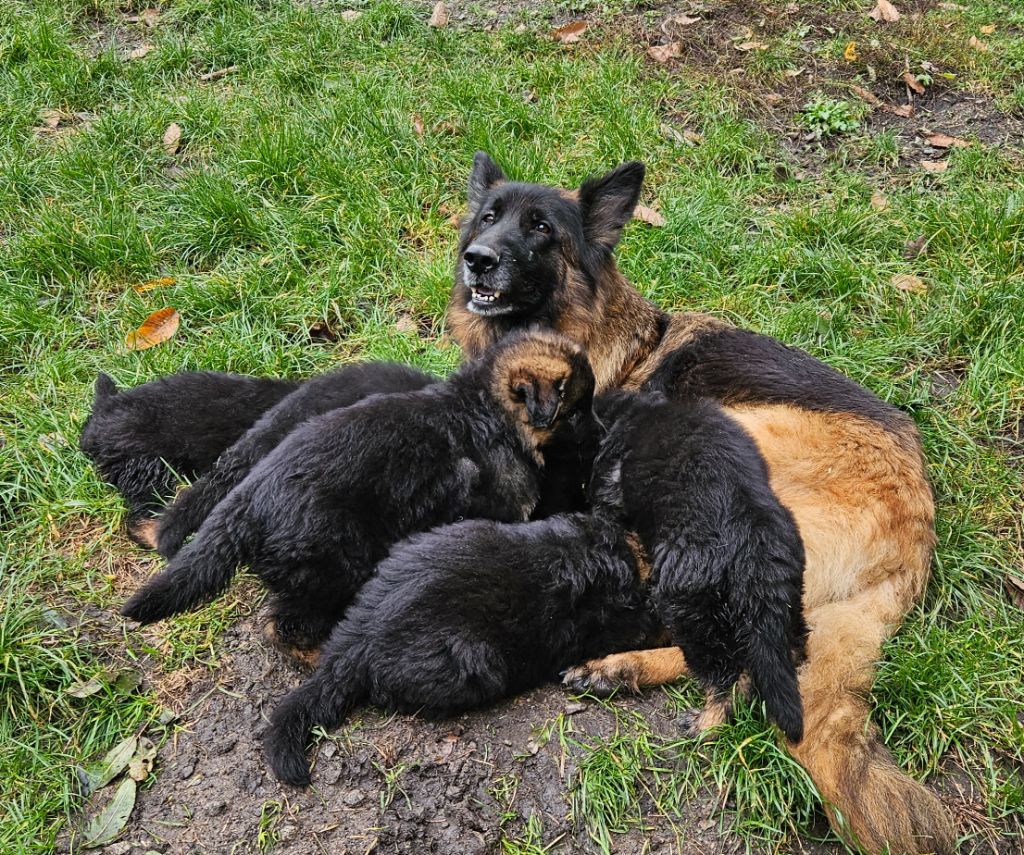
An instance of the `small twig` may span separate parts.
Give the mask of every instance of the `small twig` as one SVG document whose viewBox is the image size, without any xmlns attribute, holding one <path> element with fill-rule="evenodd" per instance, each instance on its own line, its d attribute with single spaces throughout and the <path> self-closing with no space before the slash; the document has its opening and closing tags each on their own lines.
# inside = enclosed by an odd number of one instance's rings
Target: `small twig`
<svg viewBox="0 0 1024 855">
<path fill-rule="evenodd" d="M 202 74 L 198 79 L 203 82 L 207 82 L 217 80 L 238 70 L 238 65 L 232 65 L 225 68 Z"/>
</svg>

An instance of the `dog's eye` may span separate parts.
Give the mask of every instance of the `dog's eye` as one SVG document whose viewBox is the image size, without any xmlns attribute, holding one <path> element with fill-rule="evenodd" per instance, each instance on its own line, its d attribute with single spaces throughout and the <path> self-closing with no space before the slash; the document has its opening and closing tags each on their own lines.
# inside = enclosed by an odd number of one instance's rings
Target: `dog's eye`
<svg viewBox="0 0 1024 855">
<path fill-rule="evenodd" d="M 551 234 L 551 227 L 547 222 L 543 221 L 538 221 L 533 226 L 535 230 L 543 234 Z"/>
<path fill-rule="evenodd" d="M 489 225 L 494 223 L 496 218 L 494 212 L 489 211 L 482 216 L 481 221 L 482 222 Z"/>
</svg>

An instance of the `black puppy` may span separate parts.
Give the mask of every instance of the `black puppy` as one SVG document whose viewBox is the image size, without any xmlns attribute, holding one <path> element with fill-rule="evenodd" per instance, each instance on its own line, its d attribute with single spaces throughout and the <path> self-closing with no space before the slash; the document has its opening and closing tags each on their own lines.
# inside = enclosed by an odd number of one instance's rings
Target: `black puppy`
<svg viewBox="0 0 1024 855">
<path fill-rule="evenodd" d="M 188 536 L 195 532 L 215 506 L 268 454 L 297 426 L 312 417 L 353 404 L 372 394 L 415 391 L 438 381 L 436 377 L 397 363 L 377 362 L 346 366 L 310 379 L 264 414 L 246 433 L 217 459 L 214 468 L 176 497 L 158 522 L 157 545 L 161 554 L 170 559 L 177 553 Z"/>
<path fill-rule="evenodd" d="M 801 603 L 805 557 L 802 541 L 794 519 L 770 489 L 768 470 L 753 440 L 716 402 L 704 398 L 670 401 L 657 393 L 638 395 L 616 392 L 599 397 L 597 413 L 610 429 L 595 465 L 594 482 L 617 483 L 627 526 L 636 531 L 650 559 L 652 600 L 673 642 L 682 649 L 688 668 L 705 690 L 708 702 L 703 711 L 691 711 L 682 720 L 691 736 L 726 720 L 731 713 L 731 689 L 745 671 L 764 702 L 768 713 L 793 743 L 801 740 L 803 725 L 795 662 L 802 656 L 806 632 Z"/>
<path fill-rule="evenodd" d="M 323 641 L 350 601 L 392 545 L 410 534 L 467 516 L 519 522 L 528 518 L 540 497 L 544 447 L 561 432 L 592 419 L 593 374 L 579 346 L 550 331 L 511 335 L 445 381 L 415 392 L 375 397 L 315 418 L 295 430 L 220 503 L 165 571 L 147 583 L 124 607 L 121 613 L 146 624 L 199 605 L 223 591 L 240 563 L 247 563 L 273 592 L 277 641 L 305 650 Z"/>
<path fill-rule="evenodd" d="M 245 433 L 264 411 L 298 388 L 298 382 L 211 372 L 187 372 L 119 391 L 111 378 L 102 372 L 96 379 L 94 405 L 80 435 L 79 448 L 93 461 L 100 475 L 117 489 L 128 502 L 128 533 L 141 544 L 152 547 L 151 521 L 174 491 L 179 477 L 191 478 L 210 469 L 220 453 Z"/>
<path fill-rule="evenodd" d="M 276 707 L 263 743 L 271 766 L 278 779 L 300 787 L 311 782 L 305 751 L 313 727 L 337 728 L 354 705 L 366 700 L 387 709 L 441 717 L 488 704 L 557 677 L 564 668 L 587 657 L 629 649 L 650 639 L 656 624 L 637 576 L 636 560 L 617 521 L 600 513 L 563 515 L 515 525 L 474 519 L 415 535 L 394 548 L 331 634 L 315 673 Z"/>
</svg>

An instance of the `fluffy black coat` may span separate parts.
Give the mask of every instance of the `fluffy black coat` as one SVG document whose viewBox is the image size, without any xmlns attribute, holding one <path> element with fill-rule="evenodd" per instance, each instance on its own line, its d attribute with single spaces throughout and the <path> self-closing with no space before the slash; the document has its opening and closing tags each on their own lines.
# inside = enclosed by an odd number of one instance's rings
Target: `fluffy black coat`
<svg viewBox="0 0 1024 855">
<path fill-rule="evenodd" d="M 272 613 L 279 642 L 306 650 L 320 643 L 392 545 L 410 534 L 469 516 L 516 522 L 527 519 L 540 497 L 543 460 L 540 448 L 559 433 L 592 419 L 593 374 L 580 348 L 553 333 L 519 333 L 498 343 L 478 362 L 463 367 L 448 380 L 414 392 L 377 396 L 307 421 L 275 448 L 209 515 L 194 538 L 161 574 L 150 580 L 125 606 L 121 613 L 147 624 L 204 603 L 225 589 L 239 564 L 247 563 L 273 593 Z"/>
<path fill-rule="evenodd" d="M 802 655 L 806 631 L 801 604 L 805 555 L 796 522 L 770 489 L 768 470 L 753 440 L 713 401 L 704 397 L 670 401 L 659 394 L 634 395 L 618 392 L 600 396 L 597 411 L 610 428 L 595 467 L 594 480 L 618 483 L 626 524 L 637 533 L 650 559 L 652 600 L 673 642 L 682 648 L 688 667 L 708 694 L 708 706 L 701 714 L 691 713 L 687 722 L 695 733 L 728 717 L 730 689 L 746 671 L 774 721 L 792 742 L 799 742 L 804 727 L 795 664 Z"/>
<path fill-rule="evenodd" d="M 356 704 L 367 701 L 388 709 L 441 717 L 488 704 L 557 677 L 563 669 L 583 659 L 632 648 L 649 640 L 656 624 L 636 575 L 636 563 L 619 525 L 604 516 L 570 514 L 518 525 L 472 520 L 416 535 L 395 547 L 332 633 L 315 673 L 275 708 L 263 744 L 276 777 L 299 787 L 311 782 L 305 752 L 313 727 L 336 728 Z"/>
<path fill-rule="evenodd" d="M 415 391 L 438 381 L 433 375 L 396 363 L 378 362 L 346 366 L 310 379 L 264 414 L 241 438 L 219 456 L 211 470 L 179 495 L 160 518 L 157 539 L 158 550 L 167 558 L 172 558 L 190 535 L 196 531 L 213 508 L 238 485 L 258 462 L 268 454 L 298 425 L 315 416 L 353 404 L 373 394 Z"/>
<path fill-rule="evenodd" d="M 138 526 L 156 515 L 175 490 L 179 477 L 192 478 L 208 470 L 223 450 L 240 438 L 264 412 L 299 387 L 297 382 L 212 372 L 187 372 L 119 391 L 111 377 L 102 373 L 97 377 L 92 411 L 81 432 L 79 447 L 93 461 L 99 474 L 122 494 L 129 506 L 128 529 L 135 537 Z"/>
</svg>

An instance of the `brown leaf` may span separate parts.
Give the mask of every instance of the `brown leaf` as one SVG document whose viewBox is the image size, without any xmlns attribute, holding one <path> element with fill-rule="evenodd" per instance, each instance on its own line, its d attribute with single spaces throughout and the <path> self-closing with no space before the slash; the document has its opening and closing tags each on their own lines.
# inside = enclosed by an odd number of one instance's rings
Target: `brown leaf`
<svg viewBox="0 0 1024 855">
<path fill-rule="evenodd" d="M 917 94 L 921 95 L 925 94 L 925 88 L 910 71 L 905 71 L 903 75 L 903 79 L 906 85 Z"/>
<path fill-rule="evenodd" d="M 553 30 L 552 35 L 560 42 L 564 44 L 572 44 L 580 41 L 582 34 L 588 29 L 588 23 L 582 20 L 570 22 Z"/>
<path fill-rule="evenodd" d="M 420 115 L 414 113 L 412 116 L 412 126 L 417 136 L 422 137 L 425 132 L 425 127 L 422 119 Z"/>
<path fill-rule="evenodd" d="M 1019 608 L 1024 609 L 1024 580 L 1013 575 L 1007 574 L 1005 580 L 1007 591 L 1013 604 Z"/>
<path fill-rule="evenodd" d="M 661 25 L 661 31 L 671 38 L 676 35 L 678 30 L 688 27 L 700 22 L 700 18 L 691 17 L 685 14 L 672 14 L 664 20 Z"/>
<path fill-rule="evenodd" d="M 633 218 L 655 227 L 661 227 L 666 224 L 666 220 L 662 214 L 656 210 L 642 205 L 637 205 L 634 211 Z"/>
<path fill-rule="evenodd" d="M 220 79 L 238 70 L 238 65 L 232 65 L 224 68 L 199 75 L 198 79 L 202 82 L 207 82 Z"/>
<path fill-rule="evenodd" d="M 913 106 L 909 104 L 901 105 L 895 105 L 883 104 L 881 108 L 883 111 L 905 118 L 911 118 L 914 114 L 914 110 Z"/>
<path fill-rule="evenodd" d="M 923 160 L 919 163 L 923 169 L 928 172 L 936 173 L 945 171 L 948 167 L 948 161 L 937 161 Z"/>
<path fill-rule="evenodd" d="M 746 52 L 754 50 L 767 50 L 769 46 L 763 42 L 755 40 L 750 40 L 734 45 L 735 49 L 739 51 Z"/>
<path fill-rule="evenodd" d="M 129 60 L 141 59 L 147 55 L 153 50 L 155 49 L 153 45 L 143 44 L 131 50 L 128 55 Z"/>
<path fill-rule="evenodd" d="M 704 139 L 700 133 L 687 129 L 683 131 L 683 136 L 686 141 L 692 145 L 698 145 L 702 143 Z"/>
<path fill-rule="evenodd" d="M 442 28 L 447 27 L 449 20 L 449 12 L 444 0 L 438 0 L 434 7 L 430 18 L 427 25 L 434 28 Z"/>
<path fill-rule="evenodd" d="M 900 20 L 901 15 L 895 6 L 887 0 L 877 0 L 877 5 L 868 15 L 877 22 L 881 22 L 892 23 Z"/>
<path fill-rule="evenodd" d="M 171 338 L 177 331 L 180 320 L 178 312 L 174 308 L 168 307 L 154 312 L 145 320 L 141 326 L 127 335 L 125 341 L 128 350 L 141 350 L 150 348 Z"/>
<path fill-rule="evenodd" d="M 352 22 L 359 19 L 363 14 L 361 11 L 349 9 L 342 12 L 340 17 L 347 22 Z"/>
<path fill-rule="evenodd" d="M 883 211 L 887 209 L 889 205 L 888 197 L 880 190 L 876 190 L 871 196 L 870 203 L 871 208 L 877 211 Z"/>
<path fill-rule="evenodd" d="M 40 119 L 43 123 L 43 128 L 51 130 L 56 130 L 60 123 L 66 116 L 59 110 L 46 109 L 40 112 Z"/>
<path fill-rule="evenodd" d="M 963 139 L 940 133 L 935 133 L 926 135 L 925 139 L 932 147 L 947 149 L 953 147 L 969 147 L 970 143 Z"/>
<path fill-rule="evenodd" d="M 905 242 L 902 256 L 905 260 L 910 261 L 915 259 L 926 252 L 927 245 L 928 241 L 927 236 L 922 234 L 916 239 Z"/>
<path fill-rule="evenodd" d="M 180 125 L 174 121 L 167 128 L 162 138 L 163 146 L 166 154 L 172 156 L 176 154 L 179 149 L 182 132 Z"/>
<path fill-rule="evenodd" d="M 853 85 L 855 86 L 851 86 L 851 91 L 860 98 L 872 106 L 877 106 L 881 105 L 880 99 L 867 89 L 859 86 Z"/>
<path fill-rule="evenodd" d="M 924 293 L 927 289 L 926 285 L 920 277 L 912 274 L 897 274 L 891 278 L 891 284 L 898 289 L 910 293 Z"/>
<path fill-rule="evenodd" d="M 968 42 L 969 46 L 981 52 L 988 52 L 990 49 L 987 43 L 980 40 L 976 36 L 972 35 Z"/>
<path fill-rule="evenodd" d="M 666 63 L 672 59 L 677 58 L 682 54 L 679 42 L 672 42 L 668 44 L 652 46 L 648 48 L 648 55 L 657 62 Z"/>
<path fill-rule="evenodd" d="M 996 25 L 991 24 L 979 27 L 981 33 L 985 35 L 990 35 L 996 32 Z"/>
<path fill-rule="evenodd" d="M 417 321 L 410 313 L 404 312 L 399 312 L 394 328 L 399 332 L 406 334 L 414 334 L 418 332 L 418 325 Z"/>
<path fill-rule="evenodd" d="M 174 277 L 166 276 L 149 280 L 143 283 L 133 286 L 133 290 L 138 293 L 143 293 L 163 287 L 168 287 L 176 284 L 176 280 Z"/>
<path fill-rule="evenodd" d="M 846 46 L 843 54 L 844 58 L 847 62 L 855 62 L 859 57 L 857 50 L 857 45 L 856 41 L 850 41 Z"/>
<path fill-rule="evenodd" d="M 152 28 L 156 26 L 160 16 L 159 10 L 154 8 L 148 8 L 135 15 L 132 15 L 125 18 L 126 21 L 132 23 L 141 23 L 148 28 Z"/>
</svg>

